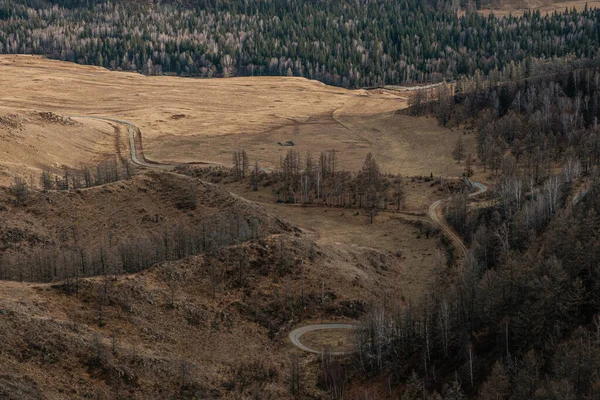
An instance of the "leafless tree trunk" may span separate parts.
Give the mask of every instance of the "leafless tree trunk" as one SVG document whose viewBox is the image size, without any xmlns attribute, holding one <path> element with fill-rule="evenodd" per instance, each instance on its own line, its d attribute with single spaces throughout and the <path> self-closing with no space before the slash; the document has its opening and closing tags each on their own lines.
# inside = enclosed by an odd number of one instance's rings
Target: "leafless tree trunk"
<svg viewBox="0 0 600 400">
<path fill-rule="evenodd" d="M 224 271 L 220 270 L 217 260 L 212 258 L 209 261 L 209 271 L 210 277 L 209 275 L 211 285 L 212 293 L 212 298 L 215 299 L 216 295 L 216 291 L 224 276 Z"/>
<path fill-rule="evenodd" d="M 249 169 L 249 159 L 245 150 L 242 150 L 241 153 L 241 166 L 240 164 L 241 170 L 241 175 L 242 177 L 246 177 L 248 173 Z"/>
<path fill-rule="evenodd" d="M 562 170 L 562 174 L 564 179 L 566 183 L 571 183 L 575 181 L 579 178 L 581 171 L 581 164 L 579 160 L 573 157 L 568 157 L 565 161 Z"/>
<path fill-rule="evenodd" d="M 448 302 L 444 299 L 440 304 L 440 310 L 438 316 L 438 324 L 441 331 L 442 344 L 444 352 L 444 356 L 448 358 L 449 336 L 449 326 L 450 316 Z"/>
<path fill-rule="evenodd" d="M 300 371 L 299 360 L 297 356 L 292 358 L 291 362 L 290 385 L 290 390 L 291 394 L 295 395 L 299 395 L 301 391 L 301 375 Z"/>
<path fill-rule="evenodd" d="M 474 382 L 473 363 L 474 358 L 473 355 L 473 348 L 472 344 L 468 344 L 468 358 L 469 368 L 469 372 L 471 387 L 472 389 L 474 386 Z"/>
<path fill-rule="evenodd" d="M 253 191 L 257 191 L 258 190 L 259 174 L 260 170 L 259 166 L 258 161 L 255 161 L 252 179 L 252 183 Z"/>
</svg>

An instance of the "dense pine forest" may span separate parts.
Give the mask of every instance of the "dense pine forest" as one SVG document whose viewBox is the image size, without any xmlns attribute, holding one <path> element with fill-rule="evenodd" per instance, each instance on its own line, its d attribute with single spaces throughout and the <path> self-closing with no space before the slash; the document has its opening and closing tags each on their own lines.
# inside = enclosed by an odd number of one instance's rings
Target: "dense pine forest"
<svg viewBox="0 0 600 400">
<path fill-rule="evenodd" d="M 143 2 L 63 0 L 0 0 L 0 53 L 39 54 L 62 60 L 150 74 L 170 74 L 205 77 L 272 75 L 300 76 L 343 87 L 365 87 L 450 80 L 479 71 L 486 75 L 495 69 L 503 70 L 510 62 L 531 65 L 530 58 L 591 57 L 596 55 L 600 37 L 600 10 L 570 11 L 543 16 L 538 12 L 525 13 L 522 17 L 497 18 L 470 12 L 479 4 L 453 2 L 370 0 L 316 2 L 295 0 L 191 1 L 184 4 Z M 468 12 L 460 18 L 456 12 L 462 5 Z M 536 72 L 527 67 L 523 73 L 528 76 Z"/>
</svg>

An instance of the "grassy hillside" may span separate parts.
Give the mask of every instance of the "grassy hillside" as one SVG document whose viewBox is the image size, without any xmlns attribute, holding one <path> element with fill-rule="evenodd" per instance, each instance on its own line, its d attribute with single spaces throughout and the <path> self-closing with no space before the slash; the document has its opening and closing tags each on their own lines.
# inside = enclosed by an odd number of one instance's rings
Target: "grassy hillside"
<svg viewBox="0 0 600 400">
<path fill-rule="evenodd" d="M 1 396 L 8 399 L 130 398 L 135 399 L 195 398 L 290 398 L 291 367 L 300 359 L 301 396 L 324 398 L 318 359 L 292 348 L 286 333 L 299 324 L 323 321 L 354 321 L 363 314 L 369 301 L 385 298 L 391 293 L 413 296 L 415 288 L 427 285 L 430 266 L 412 271 L 416 259 L 436 246 L 437 239 L 421 237 L 416 226 L 389 218 L 380 244 L 364 236 L 362 244 L 356 239 L 369 234 L 365 217 L 328 217 L 328 226 L 318 232 L 299 230 L 259 206 L 210 184 L 168 173 L 151 173 L 126 181 L 71 193 L 54 192 L 32 195 L 26 205 L 15 206 L 13 195 L 2 192 L 2 267 L 6 268 L 22 254 L 32 254 L 27 266 L 44 266 L 51 255 L 58 256 L 59 271 L 68 273 L 46 284 L 3 281 L 0 285 L 0 336 Z M 121 259 L 111 254 L 120 250 L 117 242 L 145 235 L 161 239 L 142 251 L 156 252 L 164 240 L 172 240 L 176 247 L 178 230 L 167 237 L 160 233 L 167 227 L 183 224 L 188 228 L 196 227 L 216 215 L 260 221 L 260 237 L 250 237 L 242 243 L 223 242 L 201 255 L 190 255 L 179 261 L 162 261 L 139 272 L 123 274 Z M 79 233 L 76 246 L 92 248 L 86 259 L 97 268 L 92 278 L 61 269 L 67 266 L 81 268 L 79 261 L 70 259 L 73 238 L 61 239 L 63 231 Z M 178 201 L 193 181 L 197 186 L 196 209 L 178 209 Z M 355 226 L 350 237 L 328 235 L 351 224 Z M 328 342 L 328 337 L 307 337 L 316 348 Z M 400 231 L 402 253 L 393 242 L 398 236 Z M 103 246 L 104 262 L 100 257 L 99 242 Z M 224 230 L 228 233 L 236 230 L 227 224 Z M 353 335 L 343 340 L 352 343 Z M 103 236 L 108 230 L 110 242 Z"/>
<path fill-rule="evenodd" d="M 316 158 L 320 151 L 336 149 L 340 168 L 356 171 L 360 168 L 367 152 L 374 152 L 386 172 L 408 175 L 459 175 L 463 168 L 452 161 L 451 148 L 461 131 L 451 131 L 438 126 L 434 119 L 414 118 L 395 112 L 406 107 L 410 91 L 364 90 L 345 90 L 300 78 L 261 77 L 226 79 L 187 79 L 171 77 L 148 77 L 132 73 L 121 73 L 29 56 L 1 56 L 0 61 L 0 80 L 5 88 L 0 95 L 3 106 L 0 116 L 20 119 L 20 128 L 0 124 L 0 132 L 6 136 L 19 135 L 19 140 L 7 141 L 11 155 L 0 156 L 0 165 L 12 163 L 6 170 L 40 173 L 41 165 L 78 167 L 82 165 L 91 165 L 104 154 L 116 154 L 114 135 L 118 128 L 122 142 L 121 152 L 126 153 L 127 132 L 123 126 L 98 121 L 73 118 L 77 125 L 69 126 L 53 123 L 42 124 L 32 112 L 53 112 L 64 118 L 85 115 L 95 115 L 127 120 L 141 129 L 145 156 L 150 159 L 170 163 L 202 162 L 231 165 L 232 151 L 246 149 L 252 162 L 257 159 L 262 167 L 274 169 L 289 149 L 277 143 L 293 140 L 296 148 L 304 154 L 310 151 Z M 1 182 L 10 183 L 12 176 L 5 175 Z M 47 138 L 37 136 L 39 129 Z M 28 155 L 36 150 L 35 159 Z"/>
<path fill-rule="evenodd" d="M 124 271 L 133 271 L 158 261 L 180 258 L 192 254 L 213 251 L 223 246 L 286 231 L 292 231 L 292 227 L 253 203 L 231 194 L 217 186 L 169 173 L 149 173 L 132 179 L 91 189 L 78 190 L 74 192 L 32 192 L 24 203 L 18 204 L 8 189 L 3 189 L 0 198 L 2 219 L 0 225 L 4 263 L 2 277 L 37 281 L 61 279 L 68 277 L 120 273 Z"/>
</svg>

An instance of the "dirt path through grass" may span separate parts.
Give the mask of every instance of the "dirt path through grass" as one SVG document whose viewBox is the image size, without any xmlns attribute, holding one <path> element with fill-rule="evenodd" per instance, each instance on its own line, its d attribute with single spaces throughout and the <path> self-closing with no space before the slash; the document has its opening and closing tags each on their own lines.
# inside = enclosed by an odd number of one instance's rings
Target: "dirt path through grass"
<svg viewBox="0 0 600 400">
<path fill-rule="evenodd" d="M 328 323 L 324 324 L 307 325 L 295 329 L 289 334 L 289 338 L 293 345 L 305 351 L 317 354 L 321 354 L 322 350 L 316 349 L 301 342 L 301 337 L 305 334 L 311 332 L 329 330 L 339 330 L 356 329 L 357 325 L 353 324 Z M 443 199 L 432 203 L 429 208 L 428 215 L 457 246 L 461 251 L 465 258 L 467 254 L 467 248 L 460 237 L 452 229 L 446 221 L 441 212 L 441 206 L 450 199 Z M 470 182 L 471 187 L 477 190 L 467 195 L 471 198 L 481 195 L 487 191 L 487 186 L 478 182 Z M 331 355 L 344 355 L 352 353 L 352 351 L 333 351 Z"/>
</svg>

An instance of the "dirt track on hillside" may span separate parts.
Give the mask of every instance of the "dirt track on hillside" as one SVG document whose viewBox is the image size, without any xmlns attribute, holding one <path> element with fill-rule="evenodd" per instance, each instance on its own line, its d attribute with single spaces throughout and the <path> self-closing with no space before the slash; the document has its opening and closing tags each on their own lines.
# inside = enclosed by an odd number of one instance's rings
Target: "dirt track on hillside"
<svg viewBox="0 0 600 400">
<path fill-rule="evenodd" d="M 307 325 L 297 328 L 290 332 L 288 336 L 293 345 L 304 351 L 317 354 L 321 354 L 322 350 L 313 348 L 301 342 L 301 337 L 307 333 L 312 332 L 316 332 L 326 330 L 339 330 L 356 329 L 358 325 L 352 324 L 330 323 Z M 432 203 L 429 208 L 428 215 L 455 244 L 461 252 L 464 258 L 467 256 L 467 248 L 460 237 L 448 224 L 441 212 L 442 205 L 450 199 L 443 199 Z M 487 186 L 478 182 L 471 182 L 471 184 L 477 190 L 467 195 L 471 198 L 481 195 L 487 191 Z M 333 351 L 331 355 L 343 355 L 350 354 L 352 351 Z"/>
<path fill-rule="evenodd" d="M 102 116 L 130 122 L 142 131 L 144 136 L 144 154 L 148 159 L 170 164 L 190 163 L 200 159 L 210 163 L 230 165 L 232 151 L 245 149 L 252 161 L 257 160 L 263 168 L 273 169 L 289 149 L 276 143 L 293 140 L 303 157 L 310 151 L 314 156 L 323 150 L 338 149 L 340 169 L 359 170 L 368 151 L 375 154 L 383 170 L 408 176 L 419 175 L 437 175 L 454 176 L 462 173 L 448 150 L 463 132 L 441 128 L 433 118 L 412 117 L 396 111 L 406 108 L 410 90 L 400 92 L 389 90 L 346 90 L 301 78 L 273 77 L 254 77 L 223 79 L 200 79 L 163 76 L 144 76 L 136 73 L 108 71 L 100 68 L 50 60 L 33 56 L 0 56 L 1 118 L 3 113 L 23 114 L 38 111 L 51 111 L 59 115 Z M 73 135 L 64 135 L 57 123 L 42 128 L 55 130 L 58 140 L 37 140 L 34 127 L 20 137 L 19 148 L 11 149 L 16 161 L 23 160 L 34 174 L 44 167 L 25 157 L 25 150 L 38 149 L 41 155 L 52 142 L 68 148 L 78 137 Z M 64 160 L 60 159 L 60 151 L 50 160 L 57 171 L 62 167 L 79 168 L 83 165 L 96 165 L 89 159 L 112 153 L 111 142 L 93 149 L 95 154 L 81 153 L 80 157 L 73 151 L 64 152 Z M 471 135 L 464 137 L 467 147 L 475 147 Z M 99 126 L 97 122 L 88 121 L 82 129 Z"/>
</svg>

